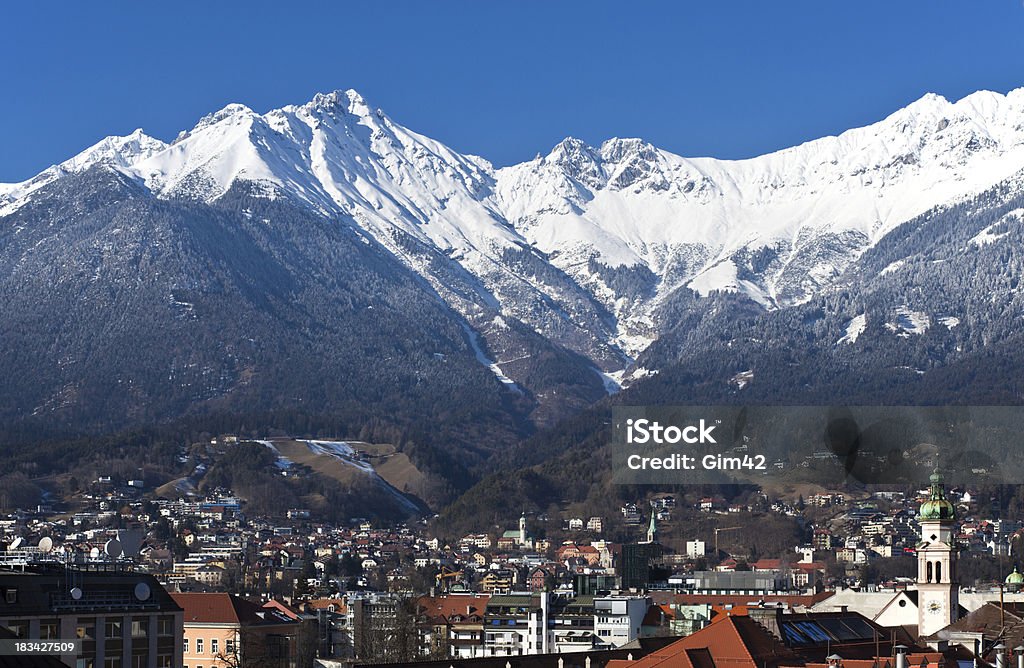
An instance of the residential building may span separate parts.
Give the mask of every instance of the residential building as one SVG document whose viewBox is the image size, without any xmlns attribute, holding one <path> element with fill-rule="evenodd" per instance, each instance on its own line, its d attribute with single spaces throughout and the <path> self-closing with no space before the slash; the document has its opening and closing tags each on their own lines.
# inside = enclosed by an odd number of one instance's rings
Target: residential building
<svg viewBox="0 0 1024 668">
<path fill-rule="evenodd" d="M 311 665 L 315 648 L 315 638 L 307 637 L 309 628 L 297 619 L 272 607 L 265 607 L 228 593 L 172 593 L 173 600 L 184 610 L 183 659 L 184 668 L 230 668 L 241 665 L 253 664 L 273 668 L 304 668 Z"/>
<path fill-rule="evenodd" d="M 641 627 L 645 616 L 651 604 L 651 599 L 646 597 L 637 597 L 606 596 L 593 598 L 594 618 L 594 632 L 601 643 L 618 647 L 634 640 L 641 636 Z"/>
<path fill-rule="evenodd" d="M 60 657 L 66 664 L 83 668 L 114 666 L 129 668 L 182 668 L 183 611 L 162 586 L 150 575 L 119 570 L 112 565 L 60 566 L 53 564 L 29 564 L 14 570 L 0 570 L 0 625 L 18 638 L 43 640 L 76 639 L 82 640 L 82 651 L 78 656 L 68 655 Z"/>
<path fill-rule="evenodd" d="M 513 656 L 530 654 L 545 653 L 549 652 L 548 634 L 546 634 L 548 598 L 546 594 L 507 594 L 491 596 L 486 607 L 484 622 L 485 650 L 487 656 Z"/>
</svg>

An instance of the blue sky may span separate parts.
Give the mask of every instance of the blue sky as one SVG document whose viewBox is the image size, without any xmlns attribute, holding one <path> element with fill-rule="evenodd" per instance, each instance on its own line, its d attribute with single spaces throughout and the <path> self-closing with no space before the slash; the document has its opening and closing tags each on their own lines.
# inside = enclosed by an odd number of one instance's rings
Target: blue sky
<svg viewBox="0 0 1024 668">
<path fill-rule="evenodd" d="M 981 88 L 1004 92 L 1024 85 L 1024 5 L 1021 0 L 927 0 L 655 2 L 371 2 L 185 2 L 21 3 L 0 11 L 0 182 L 21 181 L 110 134 L 126 134 L 139 127 L 166 141 L 210 111 L 237 100 L 259 111 L 308 100 L 315 92 L 354 87 L 403 125 L 501 165 L 528 159 L 570 134 L 596 144 L 610 136 L 639 136 L 676 153 L 732 158 L 751 156 L 875 121 L 929 91 L 955 99 Z"/>
</svg>

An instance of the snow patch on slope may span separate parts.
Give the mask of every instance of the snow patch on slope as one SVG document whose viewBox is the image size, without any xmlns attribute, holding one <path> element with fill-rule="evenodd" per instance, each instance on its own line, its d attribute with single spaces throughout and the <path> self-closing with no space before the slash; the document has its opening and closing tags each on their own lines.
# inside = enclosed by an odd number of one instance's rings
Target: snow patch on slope
<svg viewBox="0 0 1024 668">
<path fill-rule="evenodd" d="M 595 367 L 592 370 L 601 378 L 605 391 L 609 396 L 617 393 L 622 390 L 622 385 L 625 369 L 607 373 Z"/>
<path fill-rule="evenodd" d="M 1014 209 L 1003 216 L 996 222 L 986 227 L 969 241 L 970 244 L 981 247 L 995 242 L 1009 234 L 1009 230 L 1005 229 L 1010 222 L 1017 222 L 1024 221 L 1024 209 Z M 997 231 L 998 226 L 1004 228 L 1003 231 Z"/>
<path fill-rule="evenodd" d="M 332 457 L 354 468 L 371 477 L 393 497 L 394 497 L 407 512 L 416 514 L 420 510 L 415 504 L 381 477 L 369 462 L 364 461 L 349 443 L 343 441 L 301 440 L 313 453 Z"/>
<path fill-rule="evenodd" d="M 772 298 L 753 282 L 738 278 L 738 270 L 734 262 L 727 260 L 714 265 L 689 282 L 687 286 L 704 297 L 715 291 L 732 292 L 741 292 L 768 309 L 774 305 Z"/>
<path fill-rule="evenodd" d="M 739 390 L 745 389 L 754 379 L 754 373 L 753 369 L 748 369 L 734 375 L 728 382 Z"/>
<path fill-rule="evenodd" d="M 357 453 L 347 442 L 337 441 L 303 440 L 303 442 L 307 445 L 312 452 L 333 457 L 362 470 L 366 473 L 376 475 L 376 473 L 372 465 L 362 460 Z"/>
<path fill-rule="evenodd" d="M 848 321 L 845 327 L 845 333 L 840 339 L 836 341 L 836 345 L 847 344 L 851 344 L 855 343 L 861 334 L 865 331 L 867 323 L 866 314 L 861 314 Z"/>
<path fill-rule="evenodd" d="M 481 348 L 478 334 L 470 327 L 463 322 L 462 326 L 468 338 L 477 360 L 483 365 L 488 368 L 502 385 L 518 394 L 523 394 L 523 390 L 510 378 L 504 374 L 499 365 L 492 360 L 488 358 Z"/>
<path fill-rule="evenodd" d="M 931 320 L 927 313 L 912 310 L 905 306 L 897 309 L 895 313 L 895 322 L 886 323 L 885 327 L 890 331 L 901 337 L 906 338 L 912 335 L 923 335 L 929 328 L 931 324 Z"/>
<path fill-rule="evenodd" d="M 291 460 L 284 456 L 271 441 L 263 440 L 257 440 L 256 442 L 266 447 L 272 451 L 276 458 L 275 465 L 282 471 L 287 471 L 295 464 Z"/>
<path fill-rule="evenodd" d="M 897 271 L 904 266 L 905 262 L 904 258 L 893 262 L 888 265 L 879 272 L 879 276 L 883 276 L 888 275 Z"/>
</svg>

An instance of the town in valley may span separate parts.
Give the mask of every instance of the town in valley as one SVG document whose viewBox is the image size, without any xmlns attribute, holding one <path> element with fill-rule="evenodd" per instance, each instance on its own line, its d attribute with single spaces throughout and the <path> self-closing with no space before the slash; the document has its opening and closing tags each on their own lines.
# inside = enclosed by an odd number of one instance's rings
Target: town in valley
<svg viewBox="0 0 1024 668">
<path fill-rule="evenodd" d="M 904 489 L 836 489 L 776 496 L 753 486 L 729 491 L 696 486 L 667 492 L 651 487 L 602 516 L 575 504 L 538 509 L 479 509 L 479 525 L 453 533 L 438 516 L 411 514 L 405 522 L 357 517 L 327 523 L 310 508 L 286 507 L 256 514 L 235 490 L 191 484 L 189 478 L 155 488 L 142 479 L 101 474 L 66 499 L 53 497 L 35 508 L 3 508 L 0 562 L 0 634 L 9 639 L 78 639 L 77 652 L 55 657 L 75 666 L 142 666 L 206 668 L 218 666 L 350 666 L 358 664 L 432 662 L 442 665 L 569 665 L 638 667 L 666 660 L 700 666 L 731 662 L 784 666 L 949 664 L 954 661 L 1002 667 L 1024 655 L 1024 607 L 1021 569 L 1024 517 L 1015 498 L 1001 504 L 991 489 L 948 486 L 938 470 L 927 487 Z M 367 455 L 341 441 L 310 441 L 324 452 L 358 467 Z M 256 440 L 251 447 L 273 449 L 280 477 L 303 475 L 271 441 Z M 211 443 L 245 442 L 229 435 Z"/>
</svg>

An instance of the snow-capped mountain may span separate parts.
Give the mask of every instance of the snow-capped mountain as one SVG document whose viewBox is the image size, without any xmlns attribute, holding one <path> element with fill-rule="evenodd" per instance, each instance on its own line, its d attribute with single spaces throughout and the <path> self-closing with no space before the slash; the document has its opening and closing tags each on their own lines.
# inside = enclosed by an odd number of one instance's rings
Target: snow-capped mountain
<svg viewBox="0 0 1024 668">
<path fill-rule="evenodd" d="M 592 258 L 609 267 L 646 267 L 658 278 L 656 290 L 661 297 L 683 284 L 703 294 L 716 290 L 741 291 L 766 306 L 777 307 L 805 300 L 836 277 L 860 253 L 898 225 L 923 212 L 983 190 L 1024 168 L 1024 88 L 1005 95 L 982 91 L 954 103 L 930 94 L 876 124 L 748 160 L 686 159 L 658 149 L 640 140 L 609 140 L 597 149 L 572 138 L 565 140 L 544 157 L 498 171 L 497 201 L 508 220 L 532 243 L 552 257 L 552 262 L 598 294 L 609 294 L 587 262 Z M 614 302 L 608 304 L 621 319 L 637 313 Z"/>
<path fill-rule="evenodd" d="M 515 317 L 551 338 L 594 357 L 604 366 L 621 362 L 608 342 L 612 324 L 588 293 L 545 262 L 506 221 L 494 203 L 494 170 L 484 160 L 460 155 L 440 143 L 401 127 L 352 90 L 318 96 L 303 106 L 289 106 L 261 115 L 241 105 L 231 105 L 205 118 L 161 152 L 139 160 L 128 170 L 159 196 L 215 200 L 239 180 L 254 183 L 269 197 L 286 197 L 323 215 L 343 218 L 419 272 L 445 300 L 478 327 L 489 326 L 500 315 Z"/>
<path fill-rule="evenodd" d="M 682 286 L 704 295 L 714 291 L 741 292 L 769 310 L 803 302 L 829 285 L 861 254 L 902 223 L 932 208 L 945 206 L 982 191 L 1024 169 L 1024 88 L 1005 95 L 982 91 L 954 103 L 930 94 L 875 124 L 744 161 L 680 157 L 637 139 L 612 139 L 595 148 L 569 137 L 541 158 L 499 169 L 400 126 L 353 90 L 316 96 L 311 102 L 259 114 L 236 103 L 208 116 L 168 145 L 137 132 L 122 138 L 113 137 L 22 184 L 0 185 L 0 216 L 18 210 L 42 185 L 100 162 L 130 176 L 156 196 L 214 202 L 241 182 L 266 198 L 282 198 L 323 216 L 348 223 L 369 243 L 378 243 L 420 275 L 450 305 L 486 336 L 497 353 L 504 353 L 497 331 L 506 316 L 524 323 L 541 335 L 585 355 L 605 371 L 620 369 L 659 335 L 661 303 Z"/>
</svg>

